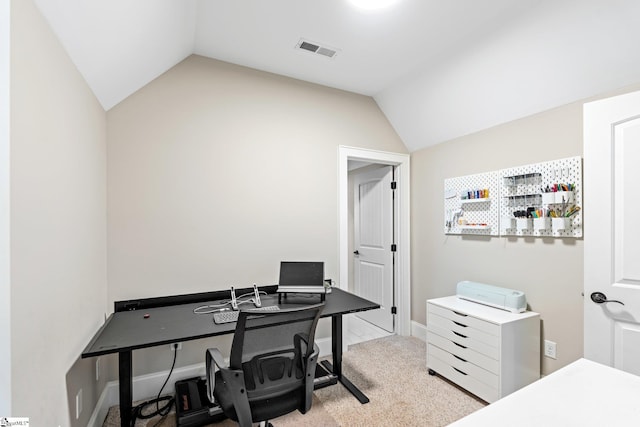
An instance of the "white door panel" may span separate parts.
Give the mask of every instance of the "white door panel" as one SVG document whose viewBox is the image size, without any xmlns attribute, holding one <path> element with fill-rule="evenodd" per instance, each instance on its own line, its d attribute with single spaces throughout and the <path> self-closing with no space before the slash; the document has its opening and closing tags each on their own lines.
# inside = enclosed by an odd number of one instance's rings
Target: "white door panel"
<svg viewBox="0 0 640 427">
<path fill-rule="evenodd" d="M 586 358 L 640 375 L 640 262 L 640 223 L 637 218 L 640 207 L 640 193 L 638 189 L 640 176 L 640 91 L 587 104 L 584 108 L 584 178 L 586 195 L 584 201 L 585 236 L 584 241 L 584 353 Z M 602 292 L 610 302 L 594 303 L 591 298 L 594 292 Z"/>
<path fill-rule="evenodd" d="M 640 284 L 640 239 L 640 223 L 638 216 L 640 205 L 640 193 L 638 186 L 640 182 L 640 169 L 637 162 L 640 157 L 640 126 L 637 119 L 616 126 L 614 153 L 614 187 L 615 237 L 614 241 L 616 245 L 614 251 L 619 255 L 615 257 L 615 281 L 629 283 Z"/>
<path fill-rule="evenodd" d="M 370 261 L 361 261 L 357 263 L 359 271 L 359 280 L 360 284 L 359 289 L 359 295 L 374 302 L 378 302 L 383 301 L 384 295 L 385 266 L 383 264 L 368 262 Z"/>
<path fill-rule="evenodd" d="M 640 375 L 640 365 L 637 360 L 640 360 L 640 325 L 637 323 L 629 323 L 621 321 L 615 322 L 614 341 L 616 348 L 614 348 L 614 366 L 625 371 L 638 375 Z"/>
<path fill-rule="evenodd" d="M 391 308 L 393 304 L 393 254 L 390 247 L 393 242 L 393 202 L 391 184 L 393 171 L 391 166 L 386 166 L 356 175 L 354 179 L 354 246 L 357 252 L 354 258 L 354 285 L 356 293 L 381 305 L 381 309 L 358 313 L 358 316 L 392 333 L 394 329 L 394 323 Z"/>
</svg>

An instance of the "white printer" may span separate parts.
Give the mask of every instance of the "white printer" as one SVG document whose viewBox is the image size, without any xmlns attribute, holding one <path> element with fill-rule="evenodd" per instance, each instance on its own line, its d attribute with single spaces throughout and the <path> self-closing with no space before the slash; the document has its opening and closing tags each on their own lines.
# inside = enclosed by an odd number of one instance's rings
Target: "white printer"
<svg viewBox="0 0 640 427">
<path fill-rule="evenodd" d="M 515 313 L 521 313 L 526 311 L 526 299 L 525 294 L 521 291 L 514 290 L 471 281 L 462 281 L 457 284 L 457 297 L 463 299 L 494 307 Z"/>
</svg>

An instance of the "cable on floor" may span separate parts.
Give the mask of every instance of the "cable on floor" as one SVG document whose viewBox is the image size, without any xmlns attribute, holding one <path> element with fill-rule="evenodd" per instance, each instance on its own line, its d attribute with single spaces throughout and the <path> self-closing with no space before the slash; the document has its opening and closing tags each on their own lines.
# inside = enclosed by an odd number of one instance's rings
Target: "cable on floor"
<svg viewBox="0 0 640 427">
<path fill-rule="evenodd" d="M 149 419 L 158 415 L 162 418 L 154 425 L 156 426 L 170 413 L 172 408 L 175 403 L 175 396 L 166 396 L 160 397 L 174 369 L 177 357 L 177 344 L 173 344 L 174 348 L 174 355 L 172 365 L 169 373 L 156 398 L 142 403 L 133 408 L 131 420 L 131 427 L 134 427 L 136 419 Z M 155 404 L 156 408 L 154 411 L 147 413 L 148 407 Z M 159 402 L 166 402 L 166 403 L 161 407 Z"/>
</svg>

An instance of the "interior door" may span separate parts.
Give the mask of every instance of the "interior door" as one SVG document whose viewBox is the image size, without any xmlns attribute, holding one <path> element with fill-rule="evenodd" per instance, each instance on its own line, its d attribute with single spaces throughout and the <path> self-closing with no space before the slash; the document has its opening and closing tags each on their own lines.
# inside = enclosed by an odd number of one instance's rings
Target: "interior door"
<svg viewBox="0 0 640 427">
<path fill-rule="evenodd" d="M 393 282 L 394 272 L 393 253 L 391 247 L 393 240 L 393 193 L 391 187 L 393 169 L 390 165 L 359 174 L 354 177 L 354 287 L 357 294 L 381 305 L 380 309 L 358 313 L 359 317 L 389 332 L 394 332 L 394 317 L 391 311 L 393 304 Z"/>
<path fill-rule="evenodd" d="M 587 193 L 584 199 L 584 222 L 585 226 L 584 249 L 584 353 L 586 358 L 633 373 L 640 374 L 640 190 L 640 92 L 620 96 L 586 104 L 584 110 L 584 188 Z"/>
</svg>

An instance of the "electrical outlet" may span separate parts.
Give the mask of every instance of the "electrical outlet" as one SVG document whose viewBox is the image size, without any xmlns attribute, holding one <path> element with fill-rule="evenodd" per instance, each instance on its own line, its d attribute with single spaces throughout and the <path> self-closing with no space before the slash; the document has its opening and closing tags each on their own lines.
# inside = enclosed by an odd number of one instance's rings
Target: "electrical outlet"
<svg viewBox="0 0 640 427">
<path fill-rule="evenodd" d="M 170 347 L 171 351 L 178 350 L 182 350 L 182 343 L 180 342 L 178 343 L 174 343 L 170 344 Z M 175 347 L 176 346 L 178 347 Z"/>
<path fill-rule="evenodd" d="M 79 419 L 80 415 L 82 413 L 83 407 L 82 409 L 83 403 L 83 391 L 81 388 L 76 395 L 76 419 Z"/>
<path fill-rule="evenodd" d="M 556 343 L 552 341 L 546 340 L 544 342 L 544 355 L 549 358 L 556 359 Z"/>
</svg>

